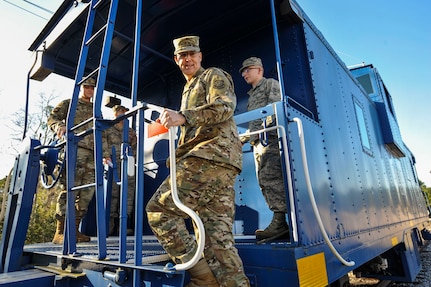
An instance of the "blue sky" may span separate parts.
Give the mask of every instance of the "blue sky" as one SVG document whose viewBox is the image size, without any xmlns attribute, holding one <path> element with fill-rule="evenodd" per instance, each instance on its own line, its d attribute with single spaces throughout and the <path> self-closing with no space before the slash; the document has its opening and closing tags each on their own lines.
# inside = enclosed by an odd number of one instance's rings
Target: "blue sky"
<svg viewBox="0 0 431 287">
<path fill-rule="evenodd" d="M 404 1 L 398 0 L 370 0 L 354 1 L 332 0 L 319 1 L 313 0 L 296 0 L 299 4 L 347 66 L 361 63 L 372 64 L 378 69 L 385 84 L 391 95 L 394 105 L 403 140 L 415 156 L 419 179 L 431 186 L 431 82 L 431 21 L 430 17 L 431 1 L 427 0 Z"/>
<path fill-rule="evenodd" d="M 27 74 L 33 62 L 32 54 L 27 49 L 46 24 L 52 14 L 38 7 L 34 6 L 39 5 L 44 8 L 52 11 L 56 10 L 62 1 L 58 0 L 35 0 L 31 1 L 35 5 L 31 5 L 23 0 L 0 0 L 0 34 L 2 38 L 0 49 L 0 95 L 1 99 L 0 110 L 0 126 L 2 133 L 0 140 L 0 178 L 3 178 L 13 167 L 16 151 L 18 147 L 11 145 L 10 136 L 8 137 L 11 115 L 15 112 L 24 107 L 25 103 L 26 87 Z M 37 99 L 37 95 L 41 93 L 50 94 L 54 92 L 57 95 L 71 96 L 71 92 L 73 88 L 73 82 L 69 86 L 58 78 L 49 76 L 46 86 L 32 80 L 30 84 L 31 99 Z M 23 9 L 16 7 L 21 6 Z"/>
<path fill-rule="evenodd" d="M 431 138 L 429 125 L 431 121 L 431 24 L 430 16 L 431 0 L 402 1 L 398 0 L 361 1 L 327 0 L 323 1 L 309 0 L 296 0 L 348 67 L 360 63 L 372 64 L 378 69 L 392 97 L 403 139 L 415 156 L 419 179 L 431 187 Z M 12 113 L 24 106 L 26 87 L 26 76 L 32 61 L 31 55 L 27 49 L 50 17 L 49 13 L 22 0 L 0 0 L 0 31 L 3 40 L 0 46 L 0 94 L 2 101 L 0 108 L 0 123 L 3 133 L 0 143 L 0 158 L 3 162 L 0 166 L 0 178 L 7 174 L 13 164 L 14 154 L 7 137 L 3 134 L 9 131 L 5 127 Z M 61 98 L 70 97 L 73 86 L 72 81 L 65 81 L 57 76 L 50 76 L 43 84 L 31 81 L 32 98 L 36 99 L 37 95 L 42 92 L 49 94 L 53 92 Z M 62 1 L 58 0 L 32 0 L 33 3 L 54 12 Z M 29 11 L 20 9 L 10 3 L 16 4 Z"/>
</svg>

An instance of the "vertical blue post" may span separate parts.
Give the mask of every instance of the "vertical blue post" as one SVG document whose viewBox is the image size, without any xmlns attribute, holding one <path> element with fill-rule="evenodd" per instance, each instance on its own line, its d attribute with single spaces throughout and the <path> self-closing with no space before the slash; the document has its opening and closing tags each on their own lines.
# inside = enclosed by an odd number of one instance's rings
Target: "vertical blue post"
<svg viewBox="0 0 431 287">
<path fill-rule="evenodd" d="M 144 110 L 140 109 L 135 119 L 138 121 L 137 152 L 136 156 L 137 160 L 135 198 L 135 252 L 134 256 L 135 260 L 135 265 L 140 266 L 142 265 L 142 246 L 143 224 L 143 216 L 142 212 L 137 212 L 140 210 L 144 210 L 144 194 L 143 196 L 144 188 L 144 175 L 143 171 L 144 165 L 143 158 L 144 160 Z M 134 51 L 132 85 L 132 92 L 131 96 L 132 100 L 132 105 L 136 106 L 137 102 L 138 78 L 139 74 L 140 48 L 141 25 L 142 11 L 142 0 L 136 0 L 135 38 L 134 45 Z M 141 274 L 139 270 L 135 268 L 133 271 L 133 286 L 140 286 L 141 282 Z M 132 124 L 136 128 L 136 121 Z"/>
<path fill-rule="evenodd" d="M 120 226 L 119 235 L 120 235 L 119 242 L 119 263 L 126 263 L 127 240 L 126 236 L 127 228 L 127 212 L 128 190 L 128 171 L 127 173 L 128 165 L 128 150 L 130 149 L 128 133 L 129 126 L 129 122 L 127 118 L 125 118 L 123 124 L 122 142 L 120 151 L 121 153 L 121 175 L 120 198 L 120 205 L 119 228 Z"/>
<path fill-rule="evenodd" d="M 136 178 L 135 201 L 135 236 L 134 257 L 136 266 L 142 266 L 142 246 L 143 224 L 143 212 L 137 212 L 145 210 L 144 201 L 144 133 L 144 110 L 139 108 L 137 115 L 137 119 L 139 124 L 137 134 L 137 161 Z M 134 283 L 133 281 L 133 286 L 140 286 L 141 278 L 141 274 L 139 268 L 134 268 L 133 273 Z"/>
<path fill-rule="evenodd" d="M 274 43 L 275 49 L 276 63 L 278 76 L 280 87 L 281 97 L 281 101 L 285 101 L 287 104 L 287 95 L 285 95 L 284 82 L 284 81 L 281 62 L 281 56 L 279 44 L 278 33 L 275 9 L 274 0 L 270 0 L 271 10 L 271 16 L 273 32 Z"/>
</svg>

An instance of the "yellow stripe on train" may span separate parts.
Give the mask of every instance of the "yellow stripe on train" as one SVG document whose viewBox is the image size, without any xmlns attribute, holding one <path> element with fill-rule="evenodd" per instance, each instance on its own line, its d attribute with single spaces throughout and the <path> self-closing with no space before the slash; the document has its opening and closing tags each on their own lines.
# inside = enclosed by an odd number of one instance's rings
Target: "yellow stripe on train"
<svg viewBox="0 0 431 287">
<path fill-rule="evenodd" d="M 314 287 L 323 286 L 328 286 L 328 280 L 325 260 L 324 253 L 319 253 L 314 255 L 298 259 L 297 261 L 297 265 L 299 282 L 299 286 L 303 287 L 306 286 Z"/>
</svg>

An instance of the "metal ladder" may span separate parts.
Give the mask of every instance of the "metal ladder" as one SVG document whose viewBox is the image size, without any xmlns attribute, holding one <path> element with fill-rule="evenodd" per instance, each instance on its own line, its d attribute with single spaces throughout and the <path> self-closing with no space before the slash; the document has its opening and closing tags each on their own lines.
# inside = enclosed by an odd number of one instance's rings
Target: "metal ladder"
<svg viewBox="0 0 431 287">
<path fill-rule="evenodd" d="M 97 220 L 98 224 L 97 232 L 98 250 L 98 260 L 105 259 L 106 255 L 106 223 L 104 207 L 103 168 L 102 162 L 103 158 L 102 141 L 102 133 L 104 128 L 101 107 L 108 67 L 112 41 L 119 0 L 111 0 L 108 14 L 105 25 L 100 29 L 94 32 L 93 29 L 96 16 L 100 9 L 106 1 L 102 0 L 92 0 L 89 4 L 88 16 L 75 77 L 75 85 L 69 109 L 69 114 L 66 122 L 67 134 L 66 151 L 67 191 L 67 204 L 65 236 L 63 247 L 63 254 L 76 254 L 75 209 L 74 204 L 73 191 L 94 186 L 95 188 Z M 82 186 L 74 186 L 75 178 L 75 167 L 77 146 L 80 139 L 85 136 L 90 136 L 93 132 L 94 142 L 95 183 Z M 89 78 L 96 78 L 96 92 L 93 98 L 93 117 L 74 127 L 74 122 L 80 89 L 80 85 Z M 103 37 L 103 44 L 100 55 L 99 64 L 95 70 L 91 71 L 85 75 L 86 71 L 88 53 L 91 46 L 99 37 Z M 89 121 L 93 121 L 93 130 L 75 135 L 73 131 L 80 125 L 88 123 Z"/>
<path fill-rule="evenodd" d="M 75 179 L 74 164 L 76 160 L 76 151 L 78 139 L 93 132 L 94 140 L 95 172 L 96 176 L 94 185 L 96 197 L 98 260 L 106 259 L 107 253 L 106 228 L 106 220 L 104 206 L 103 169 L 102 162 L 103 158 L 102 141 L 102 131 L 111 126 L 108 121 L 103 119 L 101 112 L 103 93 L 107 74 L 112 41 L 115 31 L 115 22 L 119 0 L 92 0 L 89 6 L 88 16 L 75 77 L 75 86 L 69 110 L 69 115 L 66 123 L 68 140 L 66 145 L 67 183 L 67 199 L 66 234 L 63 246 L 63 255 L 76 255 L 75 229 L 70 227 L 75 226 L 75 212 L 73 196 L 73 191 L 90 185 L 80 186 L 74 186 Z M 138 286 L 142 281 L 140 269 L 144 268 L 151 272 L 148 279 L 159 281 L 161 273 L 174 273 L 178 276 L 167 276 L 166 280 L 174 282 L 175 286 L 184 286 L 184 271 L 169 270 L 161 266 L 143 266 L 142 248 L 143 220 L 143 214 L 138 212 L 135 216 L 135 245 L 134 251 L 135 255 L 134 262 L 135 267 L 140 266 L 140 268 L 133 268 L 133 286 Z M 93 118 L 78 125 L 80 126 L 93 120 L 93 130 L 84 132 L 86 134 L 74 134 L 73 130 L 77 128 L 73 126 L 78 99 L 80 86 L 86 79 L 97 77 L 96 86 L 96 92 L 93 98 Z M 136 121 L 142 124 L 145 120 L 143 111 L 148 108 L 145 104 L 137 105 L 138 71 L 139 67 L 142 0 L 136 0 L 136 12 L 133 67 L 133 72 L 131 82 L 131 96 L 133 108 L 129 113 L 136 116 Z M 98 67 L 84 75 L 90 46 L 97 38 L 104 36 L 100 57 L 100 62 Z M 106 3 L 110 5 L 106 23 L 97 31 L 93 33 L 94 21 L 100 7 Z M 138 137 L 137 152 L 137 166 L 143 166 L 144 142 L 142 135 L 144 134 L 144 125 L 140 124 L 137 130 Z M 144 176 L 143 169 L 137 168 L 136 185 L 141 192 L 136 192 L 135 198 L 136 206 L 143 206 L 143 180 Z M 126 238 L 120 237 L 119 247 L 120 259 L 120 265 L 125 264 L 126 244 Z M 127 177 L 123 168 L 121 193 L 123 193 L 123 187 L 128 185 L 124 183 Z M 123 139 L 127 137 L 127 132 L 123 132 Z M 127 117 L 123 125 L 128 126 Z"/>
</svg>

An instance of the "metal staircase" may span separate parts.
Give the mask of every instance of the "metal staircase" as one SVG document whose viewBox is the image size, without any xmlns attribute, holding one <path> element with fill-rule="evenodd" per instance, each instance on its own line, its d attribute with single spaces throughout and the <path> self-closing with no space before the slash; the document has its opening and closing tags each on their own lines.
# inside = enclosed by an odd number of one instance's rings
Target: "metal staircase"
<svg viewBox="0 0 431 287">
<path fill-rule="evenodd" d="M 114 33 L 115 23 L 118 5 L 119 0 L 114 0 L 110 1 L 110 6 L 108 15 L 106 19 L 106 23 L 101 29 L 94 31 L 94 26 L 95 20 L 100 8 L 106 1 L 103 0 L 99 1 L 92 0 L 89 6 L 88 16 L 75 77 L 75 85 L 72 98 L 69 109 L 69 113 L 66 124 L 67 132 L 66 154 L 67 174 L 67 200 L 68 204 L 67 209 L 65 238 L 63 247 L 63 254 L 76 254 L 75 228 L 75 213 L 73 191 L 80 189 L 89 187 L 89 185 L 79 186 L 74 186 L 75 178 L 75 168 L 77 144 L 82 136 L 90 136 L 92 131 L 94 139 L 95 184 L 94 182 L 96 203 L 97 221 L 98 259 L 104 259 L 106 256 L 106 227 L 106 221 L 104 207 L 103 168 L 102 132 L 106 127 L 103 123 L 103 119 L 101 110 L 103 94 L 108 67 L 112 40 Z M 86 122 L 93 121 L 93 130 L 84 132 L 84 134 L 74 134 L 74 130 L 78 127 L 74 125 L 75 114 L 78 102 L 79 93 L 81 84 L 88 78 L 96 78 L 96 92 L 93 98 L 93 117 Z M 87 72 L 87 59 L 90 48 L 99 37 L 103 37 L 103 45 L 100 51 L 100 62 L 98 67 L 91 71 Z"/>
<path fill-rule="evenodd" d="M 80 271 L 80 277 L 73 279 L 77 284 L 99 280 L 101 272 L 95 271 L 101 264 L 110 269 L 103 272 L 103 277 L 115 282 L 126 268 L 132 286 L 141 286 L 142 282 L 156 286 L 184 286 L 185 270 L 176 270 L 170 262 L 165 266 L 152 263 L 169 262 L 169 256 L 161 250 L 160 244 L 153 239 L 143 238 L 143 212 L 135 212 L 135 233 L 133 255 L 127 241 L 125 229 L 120 222 L 120 239 L 107 238 L 107 229 L 106 196 L 104 185 L 103 146 L 102 141 L 104 131 L 122 119 L 128 127 L 128 117 L 135 117 L 134 122 L 145 123 L 144 111 L 152 106 L 145 103 L 137 104 L 138 71 L 140 54 L 141 14 L 142 0 L 136 0 L 136 14 L 131 86 L 131 98 L 133 108 L 122 117 L 114 120 L 103 119 L 102 105 L 113 40 L 116 36 L 115 25 L 119 0 L 92 0 L 87 3 L 88 14 L 76 68 L 74 88 L 66 121 L 65 165 L 66 169 L 67 206 L 63 246 L 53 246 L 49 243 L 31 247 L 27 246 L 26 251 L 34 255 L 34 268 L 49 272 L 40 272 L 35 275 L 31 267 L 28 276 L 36 276 L 48 281 L 45 285 L 50 286 L 62 280 L 72 280 L 71 274 L 65 275 L 59 270 L 83 264 L 89 269 L 84 272 Z M 7 220 L 7 232 L 2 235 L 10 239 L 2 241 L 0 252 L 2 256 L 0 264 L 0 272 L 17 271 L 20 267 L 24 246 L 25 235 L 20 230 L 26 231 L 31 211 L 32 200 L 36 190 L 39 174 L 40 149 L 47 148 L 36 141 L 30 141 L 13 173 L 24 175 L 26 189 L 18 193 L 21 182 L 15 179 L 15 188 L 10 191 L 14 199 L 9 201 L 14 205 L 7 211 L 12 217 Z M 76 241 L 74 192 L 88 187 L 95 188 L 97 232 L 97 251 L 92 253 L 94 240 L 87 244 L 80 245 L 78 252 Z M 94 152 L 95 174 L 94 182 L 83 185 L 75 185 L 75 165 L 77 158 L 77 150 L 79 142 L 88 135 L 94 137 Z M 96 90 L 93 99 L 93 114 L 85 121 L 75 124 L 76 112 L 78 105 L 81 84 L 89 78 L 96 79 Z M 136 183 L 135 208 L 141 210 L 144 205 L 144 168 L 138 168 L 136 174 Z M 138 137 L 136 166 L 144 167 L 144 125 L 140 123 L 136 129 Z M 121 194 L 127 194 L 126 160 L 122 160 Z M 24 199 L 26 204 L 23 210 L 16 202 Z M 128 133 L 126 129 L 123 133 L 123 142 L 127 142 Z M 0 281 L 0 285 L 10 279 L 5 275 Z M 92 124 L 90 128 L 80 131 L 86 124 Z M 52 267 L 45 270 L 46 259 Z M 95 56 L 99 57 L 97 67 L 94 63 Z M 57 273 L 62 276 L 54 278 L 51 273 Z M 122 154 L 126 148 L 122 145 Z M 17 222 L 18 218 L 26 222 Z M 121 204 L 125 206 L 124 198 Z"/>
</svg>

